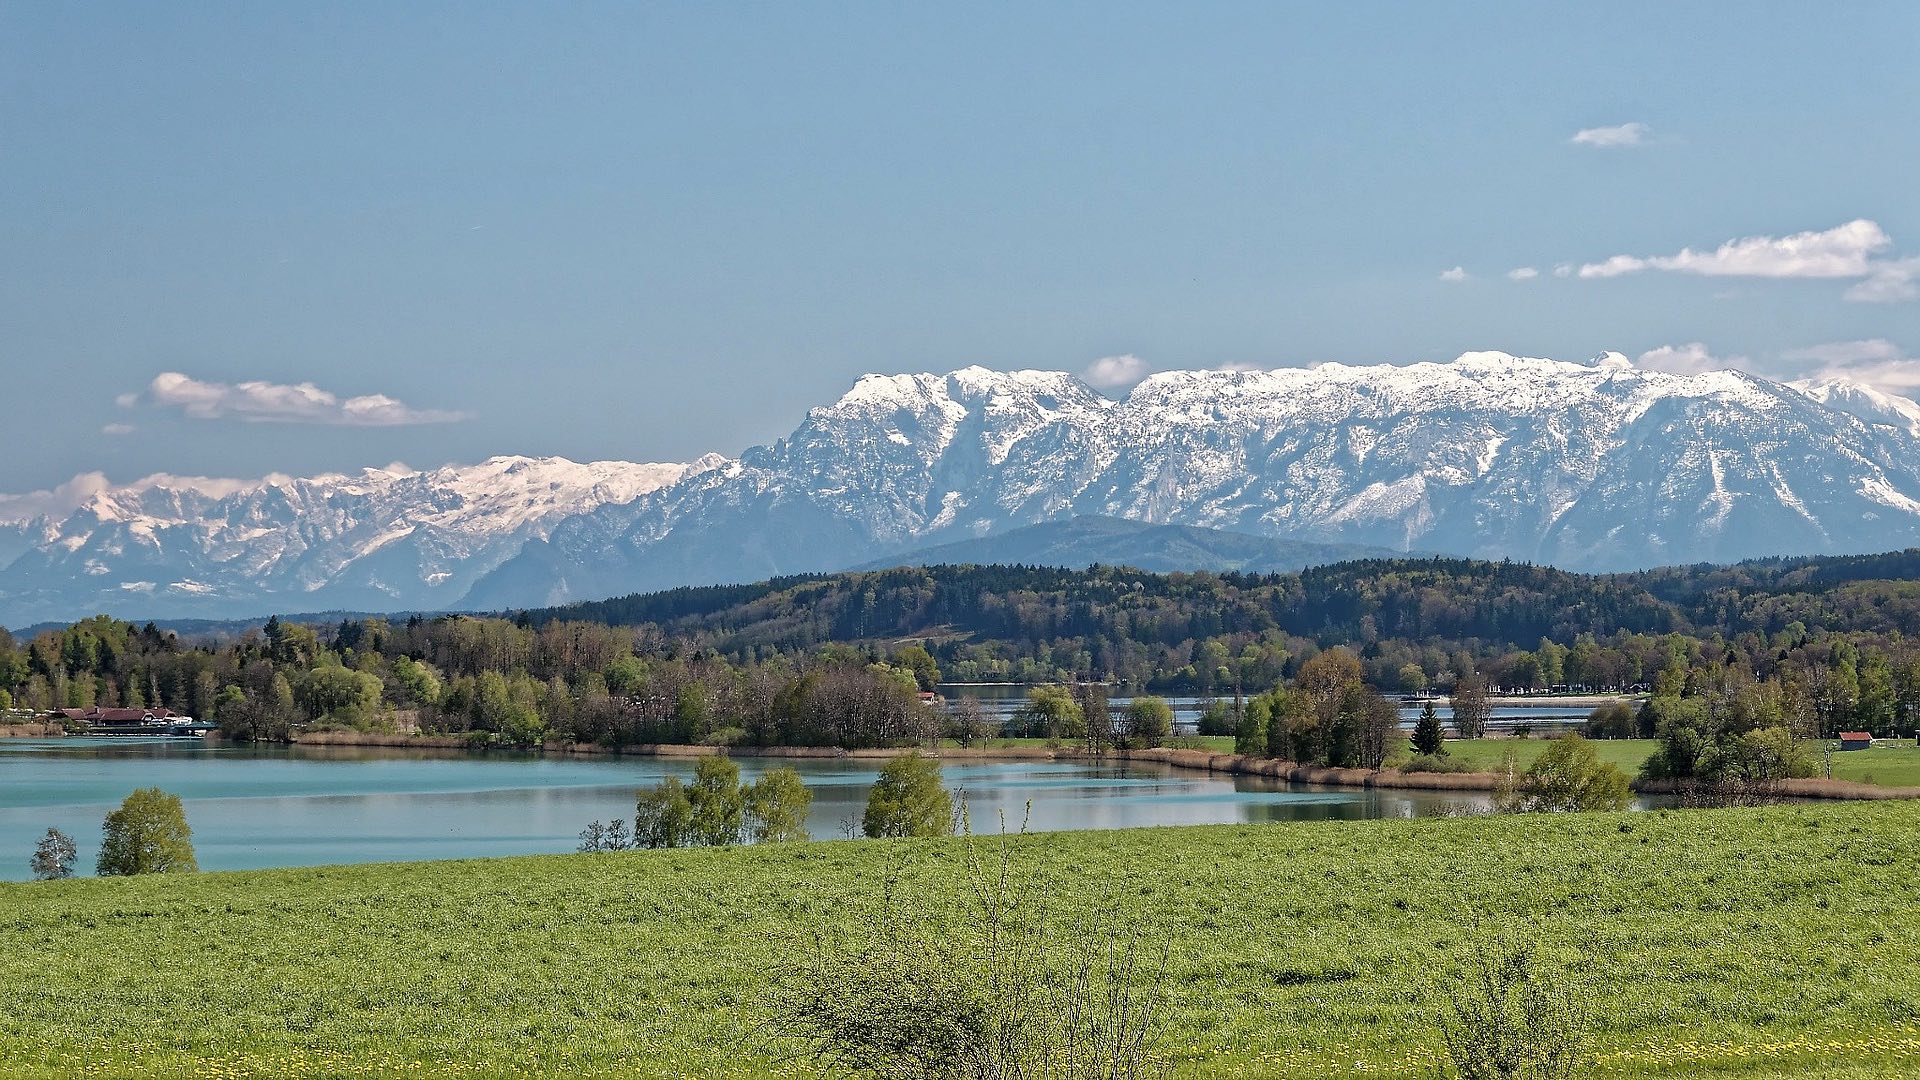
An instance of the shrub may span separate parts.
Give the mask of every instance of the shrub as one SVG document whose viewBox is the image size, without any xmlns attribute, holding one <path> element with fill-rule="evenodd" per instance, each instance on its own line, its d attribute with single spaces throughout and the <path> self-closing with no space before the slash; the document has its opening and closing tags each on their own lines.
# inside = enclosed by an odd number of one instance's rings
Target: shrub
<svg viewBox="0 0 1920 1080">
<path fill-rule="evenodd" d="M 1473 771 L 1473 767 L 1463 762 L 1456 761 L 1443 756 L 1420 754 L 1410 758 L 1399 767 L 1404 772 L 1444 773 L 1463 773 Z"/>
<path fill-rule="evenodd" d="M 1814 776 L 1814 761 L 1804 746 L 1786 727 L 1774 727 L 1722 737 L 1705 754 L 1699 771 L 1702 778 L 1717 783 L 1766 783 L 1788 778 Z"/>
<path fill-rule="evenodd" d="M 1455 1074 L 1463 1080 L 1567 1080 L 1581 1064 L 1583 1015 L 1576 995 L 1546 975 L 1526 947 L 1503 944 L 1478 953 L 1469 960 L 1464 973 L 1446 989 L 1448 1006 L 1440 1021 L 1443 1044 Z"/>
<path fill-rule="evenodd" d="M 1631 739 L 1639 735 L 1639 725 L 1636 711 L 1625 702 L 1614 701 L 1601 706 L 1590 713 L 1585 725 L 1585 733 L 1589 738 L 1604 739 Z"/>
<path fill-rule="evenodd" d="M 1173 710 L 1164 699 L 1153 696 L 1141 696 L 1133 699 L 1126 710 L 1126 744 L 1128 749 L 1141 749 L 1157 747 L 1172 733 Z"/>
<path fill-rule="evenodd" d="M 587 853 L 629 850 L 635 846 L 633 838 L 629 835 L 625 822 L 617 818 L 604 824 L 596 820 L 579 834 L 580 842 L 576 850 L 581 853 Z"/>
<path fill-rule="evenodd" d="M 1589 741 L 1577 735 L 1567 735 L 1555 740 L 1518 779 L 1496 792 L 1495 806 L 1505 812 L 1536 812 L 1618 810 L 1625 808 L 1631 798 L 1628 778 L 1616 767 L 1600 760 Z"/>
<path fill-rule="evenodd" d="M 636 798 L 636 813 L 633 833 L 635 846 L 649 848 L 689 847 L 693 842 L 693 807 L 684 784 L 676 777 L 668 777 L 659 784 L 638 792 Z"/>
<path fill-rule="evenodd" d="M 746 833 L 754 843 L 775 843 L 807 840 L 806 819 L 814 797 L 797 772 L 789 767 L 780 767 L 767 772 L 745 790 Z"/>
<path fill-rule="evenodd" d="M 745 818 L 745 799 L 739 784 L 740 769 L 736 763 L 725 756 L 703 757 L 696 766 L 694 781 L 686 791 L 691 811 L 689 826 L 692 844 L 700 846 L 728 846 L 739 842 Z"/>
<path fill-rule="evenodd" d="M 1015 840 L 1007 839 L 998 859 L 986 860 L 969 850 L 963 900 L 956 911 L 937 907 L 922 893 L 907 893 L 890 883 L 876 911 L 835 925 L 875 927 L 870 939 L 849 941 L 847 929 L 819 936 L 811 957 L 781 975 L 773 1006 L 775 1032 L 802 1045 L 807 1056 L 832 1070 L 890 1080 L 1147 1080 L 1167 1075 L 1167 1067 L 1152 1052 L 1164 1014 L 1166 952 L 1143 952 L 1140 927 L 1114 916 L 1065 921 L 1050 912 L 1046 884 L 1019 865 Z"/>
<path fill-rule="evenodd" d="M 954 830 L 952 796 L 941 786 L 939 762 L 915 751 L 893 759 L 882 771 L 870 794 L 863 819 L 863 830 L 869 838 L 950 835 Z"/>
</svg>

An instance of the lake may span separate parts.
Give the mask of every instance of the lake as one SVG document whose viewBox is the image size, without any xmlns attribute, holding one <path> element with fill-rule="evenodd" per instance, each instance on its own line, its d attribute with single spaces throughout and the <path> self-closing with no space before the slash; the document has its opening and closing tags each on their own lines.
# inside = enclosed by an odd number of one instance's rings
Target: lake
<svg viewBox="0 0 1920 1080">
<path fill-rule="evenodd" d="M 419 751 L 372 748 L 234 746 L 195 739 L 0 739 L 0 880 L 25 880 L 32 848 L 48 827 L 57 827 L 78 841 L 81 871 L 91 872 L 103 817 L 135 788 L 156 786 L 183 797 L 201 868 L 210 870 L 571 852 L 589 821 L 632 817 L 634 790 L 673 774 L 690 779 L 695 762 L 681 759 Z M 1016 829 L 1031 804 L 1030 829 L 1049 830 L 1419 816 L 1487 800 L 1474 794 L 1310 788 L 1262 778 L 1221 776 L 1151 764 L 1101 765 L 1061 762 L 968 762 L 944 767 L 947 786 L 964 791 L 976 832 L 996 832 L 1002 816 Z M 816 796 L 808 827 L 816 838 L 838 838 L 854 830 L 881 763 L 863 761 L 781 760 L 741 756 L 743 779 L 786 763 L 797 769 Z"/>
</svg>

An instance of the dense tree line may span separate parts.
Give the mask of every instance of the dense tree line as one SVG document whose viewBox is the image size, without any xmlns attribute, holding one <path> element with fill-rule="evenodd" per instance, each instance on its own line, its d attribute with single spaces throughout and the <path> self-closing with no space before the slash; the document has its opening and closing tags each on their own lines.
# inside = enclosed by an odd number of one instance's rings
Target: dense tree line
<svg viewBox="0 0 1920 1080">
<path fill-rule="evenodd" d="M 911 644 L 883 653 L 843 646 L 742 664 L 629 628 L 553 622 L 534 629 L 503 620 L 453 616 L 392 625 L 378 618 L 318 628 L 276 620 L 225 643 L 191 644 L 158 629 L 98 618 L 39 635 L 23 648 L 0 637 L 0 689 L 9 704 L 38 713 L 62 707 L 163 707 L 216 721 L 230 738 L 279 740 L 300 728 L 382 730 L 404 725 L 436 733 L 470 733 L 477 741 L 526 746 L 554 739 L 618 745 L 655 744 L 882 746 L 938 736 L 942 719 L 920 696 L 940 679 L 931 655 Z"/>
<path fill-rule="evenodd" d="M 1489 691 L 1637 689 L 1661 700 L 1703 699 L 1721 683 L 1779 702 L 1780 726 L 1810 736 L 1857 728 L 1883 735 L 1913 732 L 1920 714 L 1920 583 L 1860 576 L 1920 569 L 1915 554 L 1850 560 L 1778 562 L 1603 577 L 1473 560 L 1376 560 L 1285 575 L 1151 574 L 1119 568 L 935 567 L 788 579 L 749 586 L 680 590 L 510 618 L 355 619 L 318 627 L 277 620 L 224 641 L 200 641 L 101 617 L 16 642 L 0 631 L 0 709 L 162 706 L 218 722 L 233 737 L 277 739 L 300 727 L 376 728 L 399 725 L 523 746 L 552 738 L 617 745 L 665 742 L 728 745 L 894 745 L 943 733 L 969 740 L 990 734 L 977 711 L 942 718 L 919 697 L 940 682 L 1118 683 L 1137 693 L 1178 689 L 1237 703 L 1209 711 L 1210 730 L 1237 735 L 1260 695 L 1293 685 L 1333 648 L 1373 692 L 1453 692 L 1457 726 L 1473 726 Z M 1316 737 L 1332 737 L 1330 698 L 1318 698 Z M 1634 731 L 1651 735 L 1656 722 L 1633 718 Z"/>
</svg>

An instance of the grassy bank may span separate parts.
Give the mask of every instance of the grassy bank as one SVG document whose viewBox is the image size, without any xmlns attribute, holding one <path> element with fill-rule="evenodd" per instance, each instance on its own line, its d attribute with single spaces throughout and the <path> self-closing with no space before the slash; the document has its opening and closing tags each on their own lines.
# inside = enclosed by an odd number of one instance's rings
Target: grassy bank
<svg viewBox="0 0 1920 1080">
<path fill-rule="evenodd" d="M 1418 1076 L 1435 1054 L 1436 977 L 1490 930 L 1518 933 L 1594 984 L 1597 1051 L 1603 1075 L 1905 1076 L 1920 1070 L 1920 947 L 1914 933 L 1920 806 L 1892 802 L 1690 812 L 1167 829 L 1048 835 L 1026 843 L 1058 906 L 1077 910 L 1110 900 L 1172 941 L 1173 1053 L 1182 1077 Z M 892 859 L 902 862 L 902 889 L 950 899 L 959 888 L 961 841 L 916 841 L 395 865 L 0 886 L 0 1073 L 11 1075 L 461 1075 L 806 1076 L 751 1032 L 763 1014 L 767 983 L 813 927 L 857 919 L 848 902 L 875 895 Z"/>
<path fill-rule="evenodd" d="M 1883 740 L 1872 750 L 1839 752 L 1832 756 L 1833 778 L 1890 787 L 1920 786 L 1920 749 L 1910 740 Z M 1523 769 L 1551 745 L 1550 739 L 1482 739 L 1478 740 L 1452 740 L 1445 744 L 1450 758 L 1482 771 L 1498 771 L 1502 766 L 1506 752 L 1512 751 Z M 1658 746 L 1653 740 L 1597 740 L 1592 744 L 1602 759 L 1613 763 L 1632 776 Z"/>
</svg>

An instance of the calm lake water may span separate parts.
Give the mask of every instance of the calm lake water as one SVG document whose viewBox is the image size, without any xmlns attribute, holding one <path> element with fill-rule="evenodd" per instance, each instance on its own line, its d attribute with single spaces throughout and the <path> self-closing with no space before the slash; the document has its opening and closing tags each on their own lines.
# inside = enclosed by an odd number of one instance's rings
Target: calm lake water
<svg viewBox="0 0 1920 1080">
<path fill-rule="evenodd" d="M 693 761 L 312 747 L 239 747 L 188 739 L 107 739 L 0 740 L 0 880 L 25 880 L 32 848 L 48 827 L 57 827 L 79 842 L 81 870 L 91 872 L 104 816 L 135 788 L 157 786 L 183 797 L 200 865 L 208 870 L 555 853 L 573 851 L 579 831 L 591 821 L 632 817 L 634 791 L 672 774 L 691 778 Z M 1031 803 L 1030 828 L 1042 830 L 1420 816 L 1485 799 L 1468 793 L 1432 793 L 1312 788 L 1249 777 L 1223 777 L 1153 765 L 1105 766 L 1044 762 L 948 764 L 943 771 L 948 787 L 964 791 L 976 832 L 996 831 L 1002 815 L 1016 829 Z M 784 763 L 794 766 L 816 794 L 809 829 L 818 838 L 839 838 L 856 826 L 878 763 L 765 759 L 739 757 L 744 779 Z"/>
</svg>

